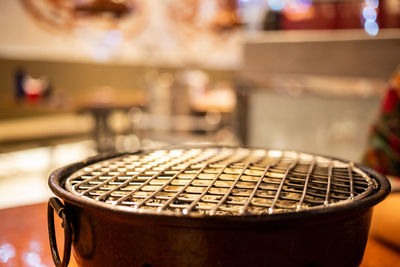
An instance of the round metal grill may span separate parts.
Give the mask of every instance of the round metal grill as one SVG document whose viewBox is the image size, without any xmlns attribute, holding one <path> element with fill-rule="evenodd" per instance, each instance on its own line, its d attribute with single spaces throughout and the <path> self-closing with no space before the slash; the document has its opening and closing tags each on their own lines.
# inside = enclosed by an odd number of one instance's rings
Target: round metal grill
<svg viewBox="0 0 400 267">
<path fill-rule="evenodd" d="M 160 150 L 122 156 L 98 162 L 75 172 L 66 181 L 65 188 L 74 194 L 82 196 L 98 203 L 132 211 L 162 214 L 180 214 L 192 216 L 201 215 L 255 215 L 293 212 L 308 209 L 315 209 L 344 204 L 366 196 L 374 190 L 376 182 L 352 163 L 315 155 L 290 151 L 237 148 L 219 148 L 199 148 Z"/>
</svg>

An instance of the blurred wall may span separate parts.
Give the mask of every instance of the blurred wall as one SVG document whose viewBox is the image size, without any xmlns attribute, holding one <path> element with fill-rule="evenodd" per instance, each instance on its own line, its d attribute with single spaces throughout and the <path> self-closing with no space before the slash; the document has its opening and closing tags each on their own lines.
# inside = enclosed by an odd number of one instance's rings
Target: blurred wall
<svg viewBox="0 0 400 267">
<path fill-rule="evenodd" d="M 14 99 L 14 75 L 18 67 L 24 68 L 28 74 L 34 77 L 46 76 L 51 83 L 54 90 L 60 92 L 63 97 L 68 109 L 73 109 L 77 106 L 86 104 L 95 97 L 96 92 L 100 91 L 105 87 L 109 87 L 113 89 L 109 92 L 110 102 L 117 102 L 139 104 L 146 100 L 147 88 L 145 76 L 150 72 L 155 70 L 160 73 L 169 72 L 174 74 L 181 69 L 174 68 L 141 66 L 114 64 L 109 63 L 105 64 L 53 61 L 36 61 L 9 59 L 0 58 L 0 118 L 7 118 L 22 115 L 30 115 L 24 111 L 21 115 L 17 109 Z M 206 70 L 212 80 L 231 80 L 235 72 L 230 71 L 216 70 Z"/>
<path fill-rule="evenodd" d="M 378 115 L 380 101 L 380 97 L 354 97 L 320 96 L 308 93 L 295 97 L 280 95 L 273 92 L 259 90 L 250 95 L 249 102 L 249 145 L 259 147 L 265 147 L 291 149 L 333 156 L 356 161 L 360 161 L 366 147 L 370 127 Z"/>
<path fill-rule="evenodd" d="M 107 64 L 107 65 L 84 63 L 62 62 L 36 61 L 5 59 L 0 59 L 0 91 L 3 102 L 6 98 L 10 100 L 13 98 L 14 74 L 18 67 L 22 67 L 28 74 L 34 77 L 46 76 L 55 88 L 67 90 L 70 95 L 74 97 L 78 97 L 87 91 L 100 86 L 111 86 L 123 90 L 139 90 L 144 88 L 143 74 L 146 72 L 146 68 L 131 66 L 122 66 Z"/>
</svg>

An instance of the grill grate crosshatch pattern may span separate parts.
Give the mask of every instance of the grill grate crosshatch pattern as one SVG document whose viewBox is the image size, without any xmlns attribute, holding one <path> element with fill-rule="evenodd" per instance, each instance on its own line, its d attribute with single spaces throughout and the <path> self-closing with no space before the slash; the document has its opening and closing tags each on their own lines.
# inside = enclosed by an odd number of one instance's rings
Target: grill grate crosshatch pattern
<svg viewBox="0 0 400 267">
<path fill-rule="evenodd" d="M 344 204 L 366 196 L 374 190 L 375 184 L 372 178 L 351 163 L 325 157 L 291 151 L 238 148 L 193 148 L 149 151 L 141 154 L 128 154 L 96 163 L 77 171 L 67 178 L 66 189 L 75 194 L 103 204 L 137 212 L 164 214 L 203 215 L 254 215 L 284 213 Z"/>
</svg>

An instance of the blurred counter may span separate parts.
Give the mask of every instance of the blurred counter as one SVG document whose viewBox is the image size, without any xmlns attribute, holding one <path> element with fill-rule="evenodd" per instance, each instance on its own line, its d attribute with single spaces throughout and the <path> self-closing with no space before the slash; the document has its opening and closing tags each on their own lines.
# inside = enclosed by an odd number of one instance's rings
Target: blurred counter
<svg viewBox="0 0 400 267">
<path fill-rule="evenodd" d="M 47 180 L 51 172 L 57 168 L 86 158 L 95 154 L 95 144 L 91 141 L 82 141 L 66 144 L 60 144 L 53 146 L 40 147 L 5 153 L 0 153 L 0 209 L 5 208 L 41 202 L 45 201 L 51 196 L 51 192 L 47 184 Z"/>
<path fill-rule="evenodd" d="M 4 120 L 0 120 L 0 151 L 7 151 L 9 147 L 18 146 L 23 144 L 25 147 L 29 147 L 29 143 L 34 143 L 34 146 L 43 145 L 48 145 L 55 142 L 60 143 L 62 139 L 79 139 L 87 138 L 94 124 L 93 119 L 88 115 L 78 115 L 74 113 L 62 113 L 60 114 L 49 114 L 45 116 L 38 116 L 15 119 Z"/>
</svg>

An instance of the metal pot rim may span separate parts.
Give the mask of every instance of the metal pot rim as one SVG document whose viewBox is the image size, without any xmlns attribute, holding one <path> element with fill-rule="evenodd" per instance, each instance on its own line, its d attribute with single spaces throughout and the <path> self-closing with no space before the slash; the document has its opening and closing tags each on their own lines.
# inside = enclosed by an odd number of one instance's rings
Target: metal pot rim
<svg viewBox="0 0 400 267">
<path fill-rule="evenodd" d="M 152 150 L 166 149 L 187 148 L 189 147 L 169 147 L 155 149 L 143 150 L 132 153 L 121 153 L 101 154 L 83 161 L 71 164 L 56 170 L 51 174 L 48 183 L 53 193 L 65 201 L 71 204 L 86 209 L 107 214 L 119 219 L 138 220 L 143 220 L 151 221 L 157 224 L 174 225 L 188 225 L 192 226 L 197 224 L 204 225 L 219 225 L 223 222 L 222 226 L 228 226 L 225 224 L 244 224 L 259 225 L 283 223 L 296 223 L 307 220 L 309 223 L 311 218 L 320 218 L 317 221 L 329 219 L 337 219 L 346 216 L 351 216 L 358 212 L 371 208 L 385 198 L 390 191 L 390 184 L 386 177 L 369 168 L 363 166 L 359 164 L 354 164 L 359 168 L 375 179 L 377 183 L 377 188 L 369 195 L 361 199 L 338 206 L 333 206 L 315 209 L 306 209 L 294 212 L 279 213 L 267 215 L 251 215 L 239 216 L 235 215 L 201 216 L 192 216 L 172 214 L 158 214 L 140 213 L 120 208 L 99 202 L 91 201 L 73 194 L 64 189 L 64 184 L 67 177 L 76 171 L 88 165 L 104 160 L 128 154 L 133 154 L 154 151 Z M 339 160 L 346 162 L 350 162 L 337 158 L 310 153 L 317 156 L 321 156 Z M 212 147 L 210 146 L 200 146 L 199 148 Z M 261 148 L 246 147 L 252 149 L 259 149 Z M 308 153 L 306 152 L 296 151 L 302 153 Z M 290 150 L 280 150 L 283 151 L 292 151 Z"/>
</svg>

